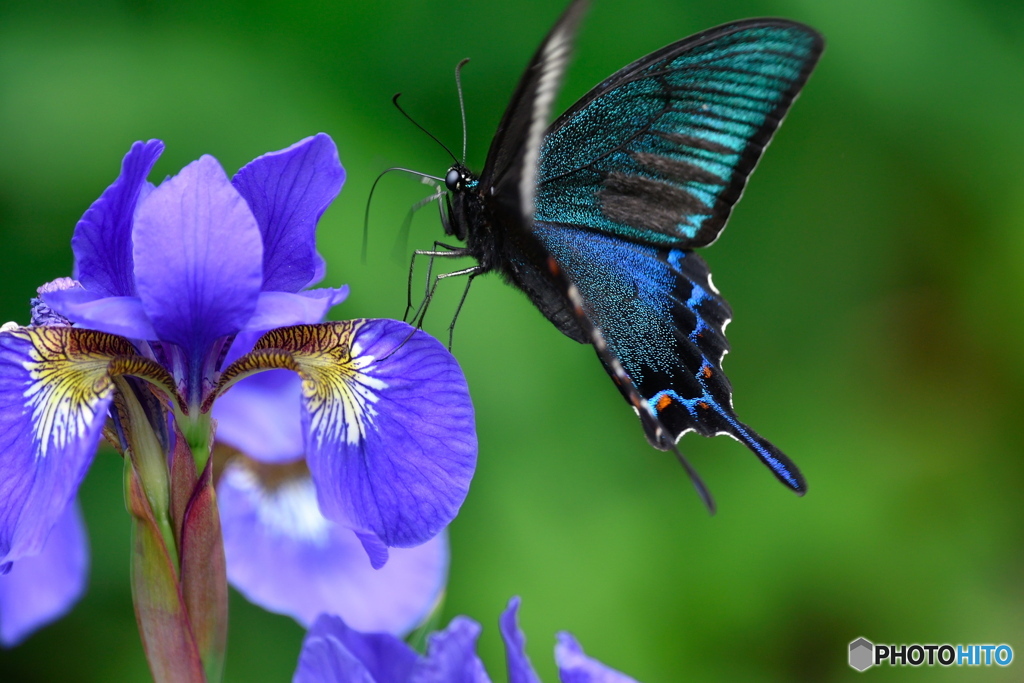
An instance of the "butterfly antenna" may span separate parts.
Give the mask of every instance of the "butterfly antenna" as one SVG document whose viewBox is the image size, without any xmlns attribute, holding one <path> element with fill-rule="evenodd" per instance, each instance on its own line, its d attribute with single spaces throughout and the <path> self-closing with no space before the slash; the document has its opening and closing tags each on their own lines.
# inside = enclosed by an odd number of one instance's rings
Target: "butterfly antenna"
<svg viewBox="0 0 1024 683">
<path fill-rule="evenodd" d="M 467 134 L 466 113 L 463 92 L 461 84 L 461 70 L 470 60 L 466 58 L 458 63 L 455 70 L 455 75 L 461 115 L 463 139 L 462 154 L 463 163 L 465 162 L 467 145 Z"/>
<path fill-rule="evenodd" d="M 368 227 L 370 206 L 375 189 L 382 178 L 388 173 L 397 171 L 406 173 L 420 177 L 426 182 L 429 180 L 439 183 L 443 182 L 442 178 L 400 167 L 394 167 L 384 170 L 374 181 L 369 194 L 364 214 L 364 222 L 361 258 L 364 265 L 367 261 Z"/>
<path fill-rule="evenodd" d="M 452 158 L 455 163 L 459 163 L 459 161 L 448 147 L 425 128 L 417 122 L 399 105 L 398 100 L 402 93 L 396 93 L 393 98 L 393 104 L 407 119 L 441 146 Z"/>
</svg>

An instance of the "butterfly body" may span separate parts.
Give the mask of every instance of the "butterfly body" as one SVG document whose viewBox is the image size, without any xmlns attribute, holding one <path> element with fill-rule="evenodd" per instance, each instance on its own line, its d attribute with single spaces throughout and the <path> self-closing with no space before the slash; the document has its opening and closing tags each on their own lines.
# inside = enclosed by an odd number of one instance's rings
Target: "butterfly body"
<svg viewBox="0 0 1024 683">
<path fill-rule="evenodd" d="M 683 433 L 728 434 L 748 446 L 784 484 L 801 494 L 806 486 L 797 468 L 784 454 L 737 419 L 733 410 L 731 385 L 720 367 L 728 346 L 724 333 L 732 312 L 711 281 L 707 265 L 693 250 L 718 238 L 750 174 L 823 49 L 821 37 L 809 27 L 781 19 L 754 19 L 717 27 L 673 44 L 632 63 L 598 85 L 549 126 L 545 126 L 585 2 L 577 0 L 570 5 L 537 51 L 511 99 L 479 177 L 458 162 L 448 170 L 442 219 L 446 232 L 467 244 L 449 255 L 471 256 L 479 263 L 471 275 L 494 271 L 523 292 L 558 329 L 577 342 L 593 344 L 606 370 L 639 416 L 651 445 L 678 453 L 675 444 Z M 710 498 L 689 465 L 680 457 L 710 507 Z"/>
<path fill-rule="evenodd" d="M 446 182 L 451 194 L 448 198 L 448 209 L 445 220 L 446 233 L 466 243 L 464 255 L 474 258 L 478 265 L 475 273 L 499 272 L 506 282 L 524 292 L 544 316 L 566 335 L 581 343 L 590 343 L 590 337 L 580 326 L 564 291 L 548 274 L 547 253 L 533 237 L 521 227 L 519 214 L 514 206 L 505 206 L 485 192 L 479 178 L 459 163 L 448 171 Z"/>
</svg>

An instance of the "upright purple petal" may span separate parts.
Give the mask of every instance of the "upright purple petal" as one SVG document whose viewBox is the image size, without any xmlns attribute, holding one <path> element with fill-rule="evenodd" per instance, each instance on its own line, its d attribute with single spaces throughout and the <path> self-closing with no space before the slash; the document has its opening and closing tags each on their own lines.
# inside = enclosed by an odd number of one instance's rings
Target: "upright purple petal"
<svg viewBox="0 0 1024 683">
<path fill-rule="evenodd" d="M 352 531 L 325 519 L 319 511 L 312 481 L 306 476 L 291 477 L 268 485 L 260 480 L 259 469 L 276 479 L 273 468 L 251 468 L 242 464 L 230 464 L 217 487 L 229 581 L 251 601 L 271 611 L 287 614 L 308 628 L 322 611 L 340 616 L 354 629 L 405 635 L 424 620 L 438 600 L 446 579 L 448 550 L 444 533 L 416 548 L 393 550 L 390 561 L 382 570 L 375 570 Z"/>
<path fill-rule="evenodd" d="M 509 683 L 541 683 L 525 651 L 525 637 L 518 625 L 517 613 L 521 600 L 516 596 L 511 598 L 506 609 L 500 617 L 500 629 L 505 645 Z"/>
<path fill-rule="evenodd" d="M 619 672 L 586 655 L 579 644 L 573 636 L 566 632 L 562 632 L 557 635 L 558 640 L 555 650 L 555 656 L 560 674 L 561 683 L 637 683 L 634 679 Z"/>
<path fill-rule="evenodd" d="M 88 545 L 85 530 L 77 504 L 69 504 L 49 535 L 41 553 L 18 561 L 6 575 L 0 576 L 0 644 L 9 648 L 19 643 L 36 630 L 64 615 L 78 600 L 86 587 L 89 561 Z"/>
<path fill-rule="evenodd" d="M 245 201 L 233 187 L 217 161 L 209 156 L 204 156 L 152 191 L 140 205 L 136 213 L 134 236 L 134 255 L 138 293 L 156 332 L 162 340 L 173 342 L 184 348 L 192 361 L 204 354 L 215 339 L 235 333 L 244 328 L 255 309 L 262 282 L 262 245 L 259 229 Z"/>
<path fill-rule="evenodd" d="M 304 641 L 293 683 L 407 683 L 418 658 L 416 652 L 396 637 L 385 633 L 361 633 L 350 628 L 338 616 L 322 615 L 307 634 Z"/>
<path fill-rule="evenodd" d="M 136 293 L 133 272 L 132 233 L 133 218 L 140 192 L 150 171 L 163 150 L 163 143 L 158 140 L 134 143 L 123 159 L 120 175 L 87 210 L 76 226 L 72 241 L 75 258 L 75 276 L 90 292 L 102 296 L 132 296 Z"/>
<path fill-rule="evenodd" d="M 345 365 L 335 367 L 331 377 L 321 374 L 324 387 L 305 396 L 304 425 L 308 431 L 307 456 L 324 514 L 363 533 L 373 533 L 389 547 L 408 547 L 420 544 L 440 532 L 455 516 L 466 495 L 475 467 L 477 446 L 473 410 L 465 379 L 454 357 L 433 337 L 394 320 L 360 320 L 331 324 L 331 329 L 346 330 L 336 349 L 347 349 Z"/>
<path fill-rule="evenodd" d="M 113 386 L 104 360 L 131 353 L 133 348 L 123 339 L 96 332 L 65 327 L 39 327 L 0 333 L 0 514 L 0 572 L 10 568 L 10 563 L 40 553 L 50 532 L 74 496 L 93 457 L 112 398 Z"/>
<path fill-rule="evenodd" d="M 426 657 L 421 659 L 408 683 L 490 683 L 490 679 L 476 652 L 476 644 L 481 630 L 479 624 L 466 617 L 459 616 L 454 619 L 444 631 L 436 632 L 430 635 Z"/>
<path fill-rule="evenodd" d="M 328 135 L 321 133 L 297 143 L 283 150 L 258 157 L 240 170 L 231 181 L 248 203 L 263 235 L 263 290 L 268 291 L 297 292 L 315 282 L 322 262 L 316 251 L 315 232 L 318 220 L 340 191 L 345 178 L 335 144 Z"/>
</svg>

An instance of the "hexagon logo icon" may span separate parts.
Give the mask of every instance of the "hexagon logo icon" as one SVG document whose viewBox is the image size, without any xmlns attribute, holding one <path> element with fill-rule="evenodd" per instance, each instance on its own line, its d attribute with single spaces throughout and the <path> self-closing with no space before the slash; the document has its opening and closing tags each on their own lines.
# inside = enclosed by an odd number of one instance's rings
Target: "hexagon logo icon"
<svg viewBox="0 0 1024 683">
<path fill-rule="evenodd" d="M 849 644 L 849 665 L 861 673 L 873 665 L 873 654 L 874 644 L 862 637 L 861 637 Z"/>
</svg>

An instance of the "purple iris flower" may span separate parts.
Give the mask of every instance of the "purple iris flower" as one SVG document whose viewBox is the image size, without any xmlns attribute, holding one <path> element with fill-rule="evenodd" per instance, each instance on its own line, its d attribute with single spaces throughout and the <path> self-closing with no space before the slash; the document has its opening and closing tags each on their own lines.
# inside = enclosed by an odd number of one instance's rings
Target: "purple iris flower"
<svg viewBox="0 0 1024 683">
<path fill-rule="evenodd" d="M 467 617 L 456 617 L 445 630 L 430 635 L 426 655 L 420 655 L 402 641 L 387 633 L 364 633 L 351 628 L 338 616 L 322 615 L 307 634 L 292 683 L 490 683 L 490 679 L 476 652 L 476 643 L 481 630 L 480 625 Z M 633 679 L 587 656 L 571 634 L 559 633 L 555 653 L 562 683 L 637 683 Z M 525 638 L 518 625 L 517 616 L 519 598 L 513 597 L 501 617 L 500 626 L 505 646 L 508 678 L 509 683 L 541 683 L 525 651 Z"/>
<path fill-rule="evenodd" d="M 473 413 L 463 375 L 453 357 L 435 339 L 398 321 L 371 319 L 321 323 L 329 308 L 343 300 L 348 288 L 307 289 L 324 277 L 324 262 L 315 248 L 315 226 L 340 189 L 345 177 L 332 139 L 321 133 L 250 162 L 230 180 L 214 157 L 204 156 L 156 187 L 145 180 L 163 149 L 161 141 L 136 142 L 124 158 L 120 175 L 80 219 L 73 236 L 74 275 L 40 288 L 31 326 L 5 325 L 0 330 L 0 573 L 0 637 L 8 644 L 69 606 L 79 593 L 88 558 L 80 523 L 65 521 L 102 435 L 130 462 L 127 490 L 134 518 L 165 547 L 167 562 L 180 562 L 182 605 L 194 605 L 187 570 L 208 521 L 212 475 L 213 405 L 266 372 L 292 372 L 299 393 L 288 410 L 267 419 L 287 422 L 304 447 L 289 457 L 305 456 L 307 506 L 315 493 L 317 511 L 360 542 L 374 567 L 384 566 L 390 548 L 412 548 L 435 538 L 457 514 L 475 468 L 476 440 Z M 30 564 L 50 555 L 66 558 L 66 567 L 38 573 L 32 600 L 12 599 L 10 586 L 28 576 Z M 243 477 L 229 469 L 224 497 L 244 498 Z M 138 581 L 160 580 L 164 575 L 141 563 Z M 195 460 L 191 475 L 174 465 L 182 452 Z M 221 647 L 205 636 L 197 631 L 199 649 Z M 432 546 L 444 567 L 443 538 Z M 227 511 L 244 517 L 243 501 Z"/>
<path fill-rule="evenodd" d="M 324 517 L 319 510 L 315 487 L 305 460 L 303 439 L 300 425 L 301 387 L 298 375 L 276 369 L 247 378 L 217 401 L 213 412 L 218 424 L 217 438 L 225 465 L 217 487 L 229 582 L 251 601 L 269 610 L 291 616 L 308 629 L 321 612 L 337 614 L 355 629 L 404 635 L 424 621 L 439 600 L 446 582 L 449 554 L 445 531 L 417 547 L 393 549 L 386 565 L 376 570 L 353 531 Z"/>
</svg>

